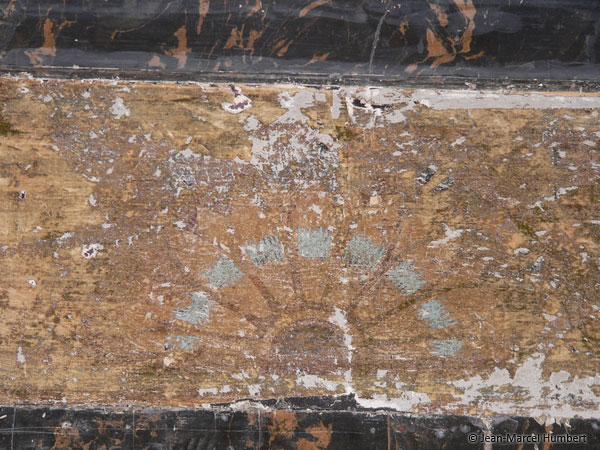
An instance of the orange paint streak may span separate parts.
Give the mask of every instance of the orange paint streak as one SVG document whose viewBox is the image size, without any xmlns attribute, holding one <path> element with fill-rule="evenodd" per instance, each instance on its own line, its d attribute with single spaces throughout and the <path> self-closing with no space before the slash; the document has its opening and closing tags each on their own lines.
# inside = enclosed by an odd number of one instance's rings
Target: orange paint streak
<svg viewBox="0 0 600 450">
<path fill-rule="evenodd" d="M 262 35 L 264 31 L 251 30 L 248 35 L 246 43 L 244 43 L 244 25 L 242 25 L 242 29 L 238 32 L 237 28 L 232 29 L 231 34 L 224 46 L 224 49 L 229 49 L 235 47 L 240 48 L 245 50 L 249 50 L 253 52 L 255 43 Z"/>
<path fill-rule="evenodd" d="M 184 68 L 187 61 L 187 53 L 191 51 L 187 45 L 187 30 L 185 24 L 174 33 L 174 35 L 178 42 L 178 46 L 171 50 L 165 52 L 166 55 L 175 57 L 178 61 L 178 68 Z"/>
<path fill-rule="evenodd" d="M 437 17 L 438 21 L 442 27 L 446 27 L 448 24 L 448 18 L 444 11 L 441 9 L 439 5 L 430 3 L 431 8 L 435 13 Z"/>
<path fill-rule="evenodd" d="M 271 414 L 272 425 L 269 426 L 270 439 L 269 444 L 272 444 L 275 439 L 279 436 L 291 439 L 298 424 L 296 413 L 292 411 L 276 411 Z"/>
<path fill-rule="evenodd" d="M 234 47 L 235 46 L 239 46 L 239 44 L 242 40 L 243 25 L 242 28 L 242 32 L 238 32 L 237 28 L 232 29 L 230 37 L 229 37 L 224 46 L 224 49 L 229 49 Z"/>
<path fill-rule="evenodd" d="M 43 24 L 43 42 L 41 47 L 35 50 L 29 52 L 25 52 L 32 64 L 37 65 L 42 63 L 45 57 L 54 57 L 56 54 L 56 34 L 54 31 L 54 23 L 48 17 Z M 58 33 L 65 26 L 74 22 L 64 21 L 58 28 Z"/>
<path fill-rule="evenodd" d="M 321 420 L 320 425 L 311 426 L 305 430 L 318 440 L 314 441 L 310 441 L 306 439 L 302 438 L 298 440 L 298 450 L 321 450 L 326 449 L 329 445 L 331 441 L 332 425 L 325 427 Z"/>
<path fill-rule="evenodd" d="M 159 67 L 164 69 L 166 66 L 165 64 L 161 62 L 160 58 L 158 55 L 154 55 L 148 62 L 147 65 L 150 67 Z"/>
<path fill-rule="evenodd" d="M 464 33 L 461 39 L 462 49 L 459 53 L 467 53 L 471 51 L 472 34 L 475 28 L 475 24 L 474 20 L 476 9 L 472 1 L 473 0 L 453 0 L 456 5 L 459 9 L 461 13 L 464 17 L 467 24 L 467 28 Z"/>
<path fill-rule="evenodd" d="M 427 29 L 427 44 L 428 54 L 427 59 L 432 58 L 436 58 L 430 67 L 436 67 L 441 64 L 452 61 L 455 57 L 455 53 L 449 53 L 443 45 L 442 41 L 431 29 Z"/>
<path fill-rule="evenodd" d="M 248 15 L 250 16 L 258 12 L 262 8 L 262 4 L 261 0 L 257 0 L 256 3 L 255 7 L 250 11 Z"/>
<path fill-rule="evenodd" d="M 331 0 L 318 0 L 310 4 L 301 10 L 299 14 L 299 17 L 303 17 L 311 11 L 311 10 L 324 5 L 331 2 Z"/>
<path fill-rule="evenodd" d="M 326 60 L 329 55 L 332 52 L 328 52 L 321 55 L 314 55 L 311 60 L 307 63 L 304 65 L 306 66 L 317 62 Z"/>
<path fill-rule="evenodd" d="M 254 45 L 255 41 L 259 39 L 262 35 L 264 31 L 264 30 L 260 31 L 252 30 L 251 31 L 248 38 L 248 43 L 245 48 L 247 50 L 254 50 Z"/>
<path fill-rule="evenodd" d="M 198 9 L 199 14 L 198 23 L 196 29 L 196 33 L 199 35 L 201 32 L 203 22 L 208 12 L 210 3 L 209 0 L 199 0 L 199 11 Z"/>
</svg>

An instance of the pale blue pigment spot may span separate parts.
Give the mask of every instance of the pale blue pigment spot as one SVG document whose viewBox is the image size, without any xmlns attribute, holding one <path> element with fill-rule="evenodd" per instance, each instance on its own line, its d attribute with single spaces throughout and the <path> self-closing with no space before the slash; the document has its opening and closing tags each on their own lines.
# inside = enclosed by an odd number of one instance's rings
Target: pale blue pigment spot
<svg viewBox="0 0 600 450">
<path fill-rule="evenodd" d="M 406 260 L 408 261 L 401 262 L 394 268 L 387 272 L 386 276 L 391 283 L 399 290 L 402 291 L 404 296 L 412 295 L 427 283 L 421 279 L 420 272 L 416 271 L 412 260 Z"/>
<path fill-rule="evenodd" d="M 430 353 L 437 356 L 448 357 L 456 356 L 461 349 L 463 345 L 463 341 L 452 339 L 447 340 L 431 340 L 432 348 L 430 349 Z"/>
<path fill-rule="evenodd" d="M 379 263 L 385 252 L 385 247 L 374 244 L 371 238 L 360 235 L 354 235 L 348 244 L 343 259 L 345 263 L 351 266 L 373 268 Z"/>
<path fill-rule="evenodd" d="M 298 238 L 297 242 L 298 246 L 298 252 L 300 256 L 312 259 L 323 258 L 328 258 L 330 254 L 330 249 L 332 241 L 332 237 L 326 229 L 320 228 L 309 228 L 311 229 L 298 228 Z"/>
<path fill-rule="evenodd" d="M 183 350 L 193 350 L 199 348 L 201 343 L 201 339 L 194 336 L 190 336 L 177 335 L 168 337 L 168 342 L 173 342 L 174 340 L 176 345 Z"/>
<path fill-rule="evenodd" d="M 202 272 L 202 277 L 217 289 L 223 289 L 234 285 L 238 280 L 242 278 L 243 274 L 228 257 L 222 256 L 212 269 L 208 269 Z"/>
<path fill-rule="evenodd" d="M 250 259 L 255 266 L 259 267 L 264 265 L 278 262 L 284 260 L 284 249 L 277 236 L 275 235 L 269 235 L 264 237 L 258 243 L 254 242 L 251 243 L 247 242 L 244 244 L 244 248 Z"/>
<path fill-rule="evenodd" d="M 450 315 L 450 314 L 438 300 L 432 300 L 422 305 L 419 311 L 419 319 L 428 322 L 430 329 L 439 329 L 451 326 L 456 324 L 456 322 Z"/>
<path fill-rule="evenodd" d="M 206 297 L 205 293 L 199 292 L 191 292 L 192 301 L 192 304 L 179 310 L 175 310 L 173 314 L 176 319 L 188 322 L 192 324 L 199 324 L 209 320 L 210 309 L 215 303 Z"/>
</svg>

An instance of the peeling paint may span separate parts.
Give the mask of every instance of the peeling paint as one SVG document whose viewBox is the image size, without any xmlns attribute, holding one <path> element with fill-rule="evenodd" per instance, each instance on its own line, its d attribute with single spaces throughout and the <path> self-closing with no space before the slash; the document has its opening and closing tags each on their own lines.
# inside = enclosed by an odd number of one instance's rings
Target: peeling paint
<svg viewBox="0 0 600 450">
<path fill-rule="evenodd" d="M 600 386 L 600 373 L 593 376 L 573 376 L 568 372 L 563 370 L 551 373 L 547 379 L 543 378 L 542 364 L 546 357 L 539 352 L 530 357 L 517 368 L 513 377 L 507 369 L 496 369 L 485 379 L 480 374 L 466 379 L 451 381 L 447 383 L 461 390 L 461 394 L 456 396 L 456 405 L 472 404 L 476 402 L 480 403 L 486 412 L 497 414 L 513 414 L 523 413 L 536 417 L 546 417 L 552 421 L 556 418 L 566 418 L 571 417 L 592 418 L 597 417 L 597 408 L 584 407 L 580 408 L 572 406 L 576 402 L 582 405 L 600 404 L 600 398 L 594 391 L 593 386 Z"/>
</svg>

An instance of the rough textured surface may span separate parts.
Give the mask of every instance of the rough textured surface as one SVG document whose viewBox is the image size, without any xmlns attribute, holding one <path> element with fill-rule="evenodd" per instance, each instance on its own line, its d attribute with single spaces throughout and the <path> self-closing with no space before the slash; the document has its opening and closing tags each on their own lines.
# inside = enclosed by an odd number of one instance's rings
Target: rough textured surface
<svg viewBox="0 0 600 450">
<path fill-rule="evenodd" d="M 190 84 L 62 81 L 4 77 L 0 81 L 1 114 L 0 141 L 0 359 L 5 381 L 0 384 L 1 403 L 48 402 L 191 406 L 250 398 L 354 394 L 359 405 L 420 413 L 501 414 L 556 418 L 596 416 L 600 404 L 599 313 L 600 215 L 598 207 L 600 164 L 600 96 L 341 88 L 317 89 L 288 85 L 255 87 Z"/>
<path fill-rule="evenodd" d="M 600 5 L 594 0 L 434 0 L 427 2 L 416 0 L 281 0 L 233 1 L 211 0 L 132 0 L 115 2 L 84 0 L 79 2 L 52 0 L 3 0 L 0 14 L 0 66 L 6 68 L 27 68 L 42 67 L 88 69 L 101 68 L 198 75 L 203 73 L 224 74 L 299 76 L 321 74 L 328 76 L 358 76 L 376 80 L 382 78 L 408 79 L 442 75 L 468 78 L 523 79 L 597 80 L 600 58 Z"/>
</svg>

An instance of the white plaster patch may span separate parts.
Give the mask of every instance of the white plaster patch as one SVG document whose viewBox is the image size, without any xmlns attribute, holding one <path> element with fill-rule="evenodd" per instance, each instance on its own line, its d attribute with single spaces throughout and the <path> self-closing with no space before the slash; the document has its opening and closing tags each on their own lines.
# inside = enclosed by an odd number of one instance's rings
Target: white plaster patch
<svg viewBox="0 0 600 450">
<path fill-rule="evenodd" d="M 252 384 L 254 385 L 249 385 L 247 386 L 249 394 L 252 397 L 260 397 L 261 387 L 259 384 Z"/>
<path fill-rule="evenodd" d="M 308 89 L 300 89 L 293 97 L 286 91 L 279 95 L 279 101 L 281 106 L 287 110 L 284 114 L 277 119 L 276 123 L 305 123 L 308 121 L 308 117 L 302 113 L 302 108 L 306 108 L 314 105 L 314 99 L 313 92 Z"/>
<path fill-rule="evenodd" d="M 356 400 L 359 405 L 365 408 L 381 409 L 393 409 L 400 412 L 409 412 L 418 406 L 431 403 L 431 399 L 426 393 L 422 393 L 411 391 L 403 391 L 399 397 L 389 398 L 384 394 L 378 394 L 369 399 L 356 396 Z"/>
<path fill-rule="evenodd" d="M 530 252 L 531 251 L 527 248 L 526 248 L 520 247 L 522 248 L 518 248 L 513 251 L 513 254 L 516 256 L 529 254 Z"/>
<path fill-rule="evenodd" d="M 95 244 L 84 245 L 82 246 L 82 250 L 81 254 L 85 259 L 95 258 L 98 252 L 104 249 L 103 245 L 94 243 Z"/>
<path fill-rule="evenodd" d="M 328 380 L 315 375 L 299 374 L 296 379 L 295 382 L 297 386 L 302 386 L 308 389 L 324 388 L 332 392 L 336 392 L 340 383 Z"/>
<path fill-rule="evenodd" d="M 445 245 L 451 240 L 456 239 L 460 237 L 464 231 L 463 229 L 457 229 L 453 230 L 447 225 L 443 223 L 445 230 L 445 238 L 433 241 L 428 245 L 428 248 L 435 248 L 441 245 Z"/>
<path fill-rule="evenodd" d="M 221 106 L 226 111 L 233 114 L 238 114 L 244 111 L 252 106 L 251 100 L 243 94 L 240 88 L 234 86 L 232 89 L 234 96 L 233 103 L 223 102 Z"/>
<path fill-rule="evenodd" d="M 217 395 L 218 391 L 218 389 L 216 388 L 208 388 L 206 389 L 198 389 L 197 391 L 200 396 L 211 395 Z"/>
<path fill-rule="evenodd" d="M 126 117 L 130 116 L 131 112 L 124 104 L 123 99 L 119 97 L 117 97 L 113 103 L 113 104 L 110 109 L 111 113 L 114 115 L 116 119 L 120 119 L 124 116 Z"/>
<path fill-rule="evenodd" d="M 26 361 L 23 351 L 21 346 L 19 346 L 17 350 L 17 362 L 21 364 L 24 364 Z"/>
<path fill-rule="evenodd" d="M 351 363 L 352 361 L 353 352 L 355 348 L 352 344 L 353 340 L 348 325 L 346 312 L 339 308 L 334 305 L 334 312 L 329 316 L 328 321 L 341 329 L 343 333 L 344 339 L 344 344 L 348 352 L 348 362 Z"/>
<path fill-rule="evenodd" d="M 529 416 L 538 417 L 545 416 L 551 420 L 576 417 L 589 418 L 597 417 L 597 412 L 600 407 L 600 398 L 594 393 L 592 386 L 600 384 L 600 373 L 593 376 L 573 377 L 566 371 L 553 372 L 548 379 L 542 378 L 542 364 L 545 359 L 544 354 L 536 353 L 530 357 L 517 369 L 513 378 L 507 369 L 496 369 L 485 379 L 478 375 L 467 379 L 452 381 L 448 383 L 463 392 L 457 396 L 457 402 L 451 406 L 458 408 L 463 408 L 467 405 L 476 403 L 480 409 L 490 413 L 513 415 L 520 413 Z M 513 400 L 516 391 L 522 399 L 518 401 Z M 584 406 L 580 408 L 574 407 L 575 402 Z"/>
</svg>

